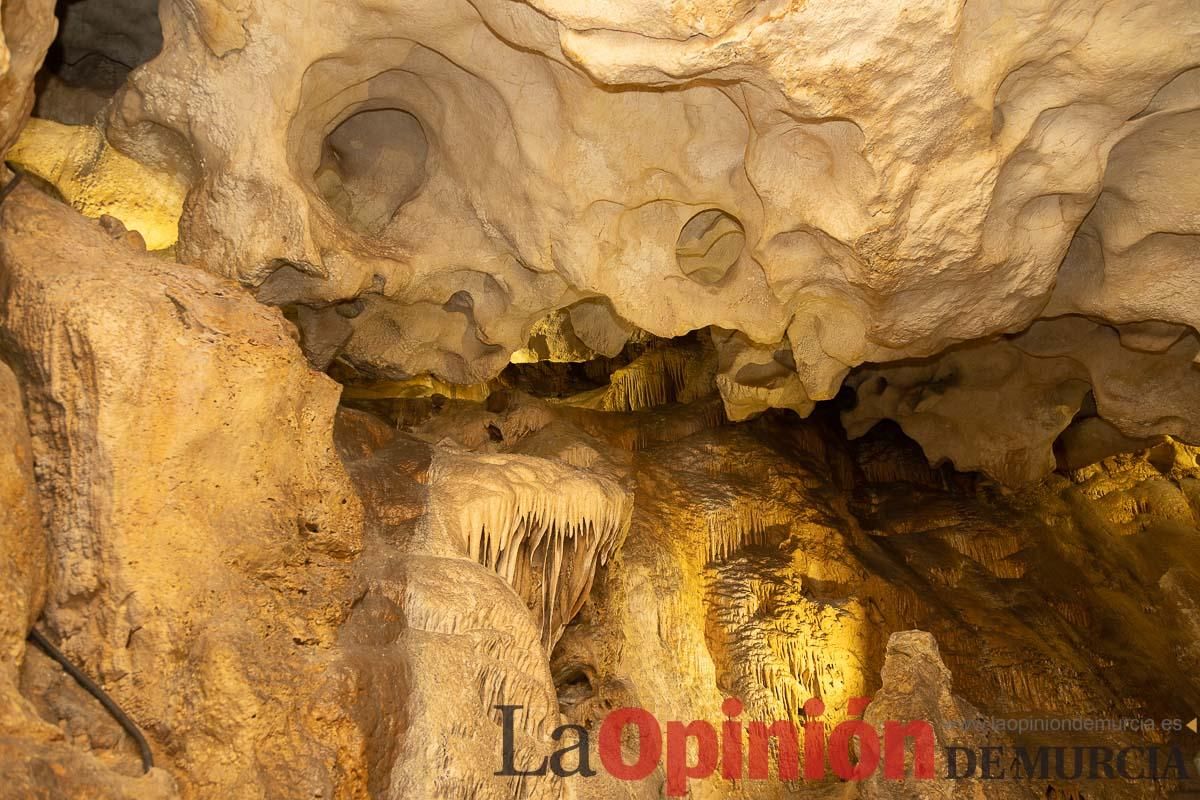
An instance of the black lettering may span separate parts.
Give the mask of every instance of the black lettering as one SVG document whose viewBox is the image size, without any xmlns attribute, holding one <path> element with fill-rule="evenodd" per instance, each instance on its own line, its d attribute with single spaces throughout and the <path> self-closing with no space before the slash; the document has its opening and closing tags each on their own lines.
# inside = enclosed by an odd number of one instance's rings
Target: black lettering
<svg viewBox="0 0 1200 800">
<path fill-rule="evenodd" d="M 947 771 L 946 778 L 951 779 L 961 779 L 973 777 L 976 769 L 976 755 L 972 749 L 964 747 L 949 746 L 944 748 L 946 757 Z M 963 753 L 967 756 L 966 765 L 966 771 L 962 774 L 958 774 L 958 753 Z"/>
<path fill-rule="evenodd" d="M 1074 755 L 1073 774 L 1067 774 L 1066 765 L 1066 747 L 1055 747 L 1055 774 L 1058 779 L 1063 780 L 1075 780 L 1080 778 L 1083 773 L 1083 753 L 1081 749 L 1077 747 L 1071 749 Z"/>
<path fill-rule="evenodd" d="M 537 769 L 529 771 L 517 770 L 514 764 L 515 756 L 515 711 L 524 707 L 517 705 L 497 705 L 492 707 L 500 710 L 502 714 L 502 770 L 493 774 L 497 776 L 538 776 L 545 775 L 547 770 L 547 759 L 544 758 L 541 764 Z"/>
<path fill-rule="evenodd" d="M 1010 767 L 1013 779 L 1033 779 L 1046 780 L 1049 776 L 1049 750 L 1045 747 L 1038 747 L 1036 751 L 1036 763 L 1030 756 L 1028 748 L 1022 747 L 1017 747 Z"/>
<path fill-rule="evenodd" d="M 1144 779 L 1146 775 L 1144 770 L 1132 775 L 1128 771 L 1127 758 L 1129 753 L 1136 753 L 1140 755 L 1143 751 L 1142 748 L 1130 748 L 1124 748 L 1117 753 L 1116 760 L 1116 765 L 1117 773 L 1123 778 L 1129 780 L 1137 780 Z"/>
<path fill-rule="evenodd" d="M 552 732 L 552 737 L 556 742 L 561 741 L 563 735 L 569 731 L 576 733 L 578 739 L 574 745 L 556 750 L 550 757 L 550 769 L 557 777 L 566 777 L 577 774 L 586 777 L 593 777 L 597 772 L 589 766 L 589 737 L 586 729 L 580 725 L 566 724 L 558 727 Z M 577 752 L 576 767 L 568 770 L 563 764 L 564 757 L 571 752 Z"/>
<path fill-rule="evenodd" d="M 1185 780 L 1189 779 L 1189 775 L 1186 764 L 1186 761 L 1181 750 L 1173 747 L 1167 751 L 1167 762 L 1161 777 L 1165 780 L 1169 777 L 1173 769 L 1177 780 Z"/>
<path fill-rule="evenodd" d="M 980 758 L 981 772 L 980 777 L 983 779 L 1003 779 L 1005 776 L 1001 760 L 1004 750 L 1004 746 L 990 747 L 985 747 L 980 748 Z M 999 770 L 997 774 L 994 770 Z"/>
<path fill-rule="evenodd" d="M 1090 779 L 1095 780 L 1099 778 L 1098 770 L 1102 768 L 1105 779 L 1112 779 L 1115 775 L 1112 765 L 1113 753 L 1112 749 L 1105 747 L 1089 747 L 1089 767 L 1088 774 Z"/>
</svg>

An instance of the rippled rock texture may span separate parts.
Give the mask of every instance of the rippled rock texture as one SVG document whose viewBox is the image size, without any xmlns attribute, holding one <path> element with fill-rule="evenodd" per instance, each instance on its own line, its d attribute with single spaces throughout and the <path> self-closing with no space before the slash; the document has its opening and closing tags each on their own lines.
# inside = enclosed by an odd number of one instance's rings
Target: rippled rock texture
<svg viewBox="0 0 1200 800">
<path fill-rule="evenodd" d="M 378 378 L 430 374 L 464 384 L 493 378 L 543 324 L 567 316 L 568 338 L 592 352 L 611 352 L 635 330 L 666 337 L 711 327 L 722 345 L 722 395 L 735 419 L 777 406 L 806 413 L 849 381 L 871 410 L 852 416 L 856 429 L 882 417 L 898 421 L 930 454 L 1013 483 L 1039 478 L 1051 467 L 1049 443 L 1070 424 L 1091 389 L 1094 412 L 1121 436 L 1138 439 L 1148 431 L 1198 440 L 1195 413 L 1159 413 L 1190 389 L 1196 327 L 1197 139 L 1200 25 L 1188 0 L 1080 4 L 767 2 L 602 4 L 574 2 L 318 3 L 306 12 L 320 29 L 298 23 L 286 4 L 163 2 L 161 52 L 131 74 L 101 117 L 113 143 L 145 164 L 185 177 L 191 190 L 179 221 L 179 256 L 255 288 L 264 302 L 298 307 L 309 357 L 322 366 L 337 357 Z M 977 384 L 1028 419 L 999 440 L 969 400 Z M 154 27 L 129 23 L 121 59 L 139 61 L 158 44 Z M 1124 389 L 1148 364 L 1171 385 L 1151 395 Z M 93 21 L 84 2 L 66 33 L 71 48 Z M 898 380 L 905 398 L 878 397 L 875 376 Z M 949 373 L 967 396 L 921 400 L 944 389 Z M 1041 329 L 1060 341 L 1047 354 Z M 98 45 L 96 59 L 117 58 Z"/>
<path fill-rule="evenodd" d="M 614 708 L 639 705 L 661 720 L 724 722 L 723 699 L 738 698 L 743 719 L 810 723 L 805 701 L 820 698 L 830 727 L 850 717 L 854 697 L 876 697 L 865 718 L 928 717 L 940 738 L 972 714 L 1170 718 L 1200 707 L 1200 520 L 1199 247 L 1200 18 L 1192 0 L 985 2 L 428 0 L 274 3 L 251 0 L 82 0 L 57 6 L 44 0 L 2 0 L 0 14 L 0 152 L 27 175 L 0 207 L 0 797 L 163 799 L 660 798 L 668 784 L 661 767 L 641 780 L 497 776 L 507 739 L 519 764 L 536 764 L 559 748 L 558 726 L 591 734 Z M 1093 796 L 1074 780 L 1002 791 L 979 785 L 749 781 L 703 775 L 687 788 L 703 799 Z M 130 741 L 96 702 L 24 639 L 34 624 L 102 685 L 145 732 L 157 766 L 144 775 Z M 1177 788 L 1114 780 L 1102 796 L 1141 799 Z M 1191 747 L 1185 731 L 1110 741 Z"/>
<path fill-rule="evenodd" d="M 634 785 L 611 779 L 497 778 L 504 739 L 498 703 L 520 705 L 513 745 L 521 763 L 536 763 L 556 749 L 552 731 L 567 722 L 592 731 L 612 708 L 639 704 L 663 720 L 719 720 L 723 697 L 740 697 L 747 718 L 804 722 L 803 702 L 822 697 L 830 725 L 844 719 L 851 699 L 878 691 L 890 634 L 919 627 L 936 638 L 956 696 L 985 712 L 1169 716 L 1199 703 L 1195 548 L 1200 492 L 1196 450 L 1172 441 L 1053 476 L 1016 495 L 984 477 L 931 468 L 913 444 L 887 425 L 847 444 L 831 410 L 806 423 L 779 411 L 742 424 L 727 421 L 715 389 L 720 360 L 711 338 L 644 342 L 593 374 L 569 364 L 515 365 L 479 397 L 450 398 L 438 384 L 345 386 L 311 370 L 284 317 L 232 282 L 164 260 L 24 186 L 2 208 L 0 330 L 24 413 L 11 415 L 17 444 L 26 419 L 47 554 L 40 562 L 36 523 L 6 523 L 4 545 L 20 556 L 10 592 L 24 615 L 8 619 L 15 740 L 2 743 L 33 783 L 72 798 L 83 785 L 102 785 L 104 797 L 651 797 L 661 793 L 661 771 Z M 142 778 L 131 747 L 94 703 L 39 654 L 21 653 L 20 636 L 33 619 L 112 694 L 147 732 L 159 767 Z M 832 783 L 730 782 L 715 777 L 692 782 L 695 797 L 768 798 L 855 790 Z M 29 512 L 30 474 L 17 459 L 7 473 Z M 1143 786 L 1114 784 L 1111 797 L 1143 797 Z"/>
</svg>

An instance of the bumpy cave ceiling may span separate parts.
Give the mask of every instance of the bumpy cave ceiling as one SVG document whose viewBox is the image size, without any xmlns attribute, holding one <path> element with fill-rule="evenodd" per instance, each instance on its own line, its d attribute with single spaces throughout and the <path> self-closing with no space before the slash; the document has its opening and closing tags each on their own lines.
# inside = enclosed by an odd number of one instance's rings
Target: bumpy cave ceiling
<svg viewBox="0 0 1200 800">
<path fill-rule="evenodd" d="M 65 177 L 97 217 L 115 191 L 82 187 L 101 160 L 133 186 L 154 187 L 139 217 L 159 246 L 178 215 L 178 259 L 251 286 L 263 302 L 296 307 L 309 358 L 322 367 L 336 358 L 377 379 L 431 374 L 457 384 L 494 378 L 547 319 L 565 313 L 583 346 L 609 356 L 636 330 L 663 338 L 711 329 L 724 363 L 717 385 L 736 420 L 775 406 L 805 414 L 848 384 L 861 401 L 845 418 L 853 434 L 884 418 L 896 421 L 931 457 L 1019 484 L 1053 469 L 1052 445 L 1086 405 L 1090 439 L 1112 447 L 1162 433 L 1196 441 L 1197 283 L 1197 15 L 1191 1 L 1143 3 L 681 3 L 465 2 L 313 5 L 300 21 L 288 4 L 180 3 L 151 3 L 70 2 L 38 115 L 65 123 L 95 122 L 108 138 L 40 122 L 21 149 L 31 170 Z"/>
<path fill-rule="evenodd" d="M 520 704 L 514 752 L 526 764 L 554 753 L 561 723 L 595 734 L 612 709 L 642 706 L 662 720 L 722 720 L 722 700 L 737 697 L 748 719 L 806 721 L 805 701 L 820 698 L 832 728 L 855 697 L 875 696 L 865 719 L 928 718 L 941 740 L 1013 744 L 1003 736 L 963 739 L 959 722 L 982 714 L 1159 718 L 1200 711 L 1200 12 L 1194 0 L 866 0 L 405 0 L 291 3 L 250 0 L 4 0 L 0 5 L 0 152 L 20 180 L 0 201 L 0 432 L 0 571 L 0 762 L 18 767 L 2 798 L 652 798 L 676 794 L 662 769 L 640 780 L 496 776 L 505 730 L 496 704 Z M 686 784 L 693 798 L 1169 797 L 1189 784 L 1117 780 L 1095 788 L 1068 776 L 1032 784 L 732 780 L 712 773 Z M 130 713 L 157 757 L 145 776 L 123 729 L 25 638 L 36 621 Z M 1105 746 L 1200 746 L 1178 730 L 1119 734 Z"/>
</svg>

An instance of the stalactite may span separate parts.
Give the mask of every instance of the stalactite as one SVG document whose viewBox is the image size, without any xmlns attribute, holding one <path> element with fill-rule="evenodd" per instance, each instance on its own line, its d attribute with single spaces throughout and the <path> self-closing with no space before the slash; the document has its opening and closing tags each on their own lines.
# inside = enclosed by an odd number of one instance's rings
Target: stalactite
<svg viewBox="0 0 1200 800">
<path fill-rule="evenodd" d="M 765 535 L 769 529 L 778 526 L 788 526 L 793 520 L 793 516 L 784 509 L 765 507 L 762 499 L 754 496 L 738 496 L 725 507 L 709 513 L 706 522 L 709 535 L 709 561 L 726 560 L 743 548 L 765 544 Z"/>
<path fill-rule="evenodd" d="M 450 522 L 465 554 L 504 579 L 527 603 L 542 631 L 543 644 L 550 649 L 565 624 L 578 612 L 588 595 L 596 567 L 606 563 L 626 533 L 632 504 L 626 490 L 615 480 L 571 468 L 561 462 L 510 454 L 477 457 L 444 457 L 435 466 L 433 480 L 448 509 L 444 517 Z"/>
<path fill-rule="evenodd" d="M 1018 578 L 1024 575 L 1025 567 L 1019 560 L 1012 558 L 1024 548 L 1025 544 L 1019 536 L 1012 534 L 998 533 L 986 533 L 968 530 L 966 531 L 954 531 L 942 534 L 942 538 L 958 552 L 979 563 L 995 576 L 1001 578 Z"/>
</svg>

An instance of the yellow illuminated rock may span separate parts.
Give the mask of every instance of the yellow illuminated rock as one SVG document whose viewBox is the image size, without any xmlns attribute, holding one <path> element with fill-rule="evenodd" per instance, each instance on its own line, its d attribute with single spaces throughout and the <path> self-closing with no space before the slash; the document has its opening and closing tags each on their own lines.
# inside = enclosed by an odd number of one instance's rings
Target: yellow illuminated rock
<svg viewBox="0 0 1200 800">
<path fill-rule="evenodd" d="M 898 780 L 896 775 L 745 775 L 746 751 L 727 746 L 717 765 L 700 732 L 741 744 L 754 721 L 803 732 L 797 756 L 868 762 L 872 725 L 926 720 L 942 745 L 1166 749 L 1194 758 L 1200 672 L 1200 24 L 1195 0 L 308 0 L 0 0 L 0 152 L 28 180 L 0 188 L 0 800 L 959 800 L 1162 800 L 1190 784 L 1112 776 L 1099 786 L 1057 773 L 1032 781 Z M 1169 720 L 1161 729 L 990 736 L 964 724 L 994 718 Z M 605 726 L 622 707 L 652 715 L 667 734 L 663 756 L 624 780 L 610 757 L 640 762 L 635 732 Z M 54 643 L 129 716 L 116 712 L 28 640 Z M 564 775 L 588 753 L 596 775 Z M 787 756 L 785 738 L 758 755 Z"/>
<path fill-rule="evenodd" d="M 67 202 L 86 216 L 93 218 L 109 215 L 118 219 L 129 229 L 139 231 L 151 251 L 173 247 L 178 237 L 179 220 L 188 186 L 185 181 L 176 175 L 145 166 L 112 147 L 98 128 L 88 125 L 65 125 L 47 120 L 31 119 L 9 152 L 8 159 L 18 167 L 53 185 Z"/>
</svg>

